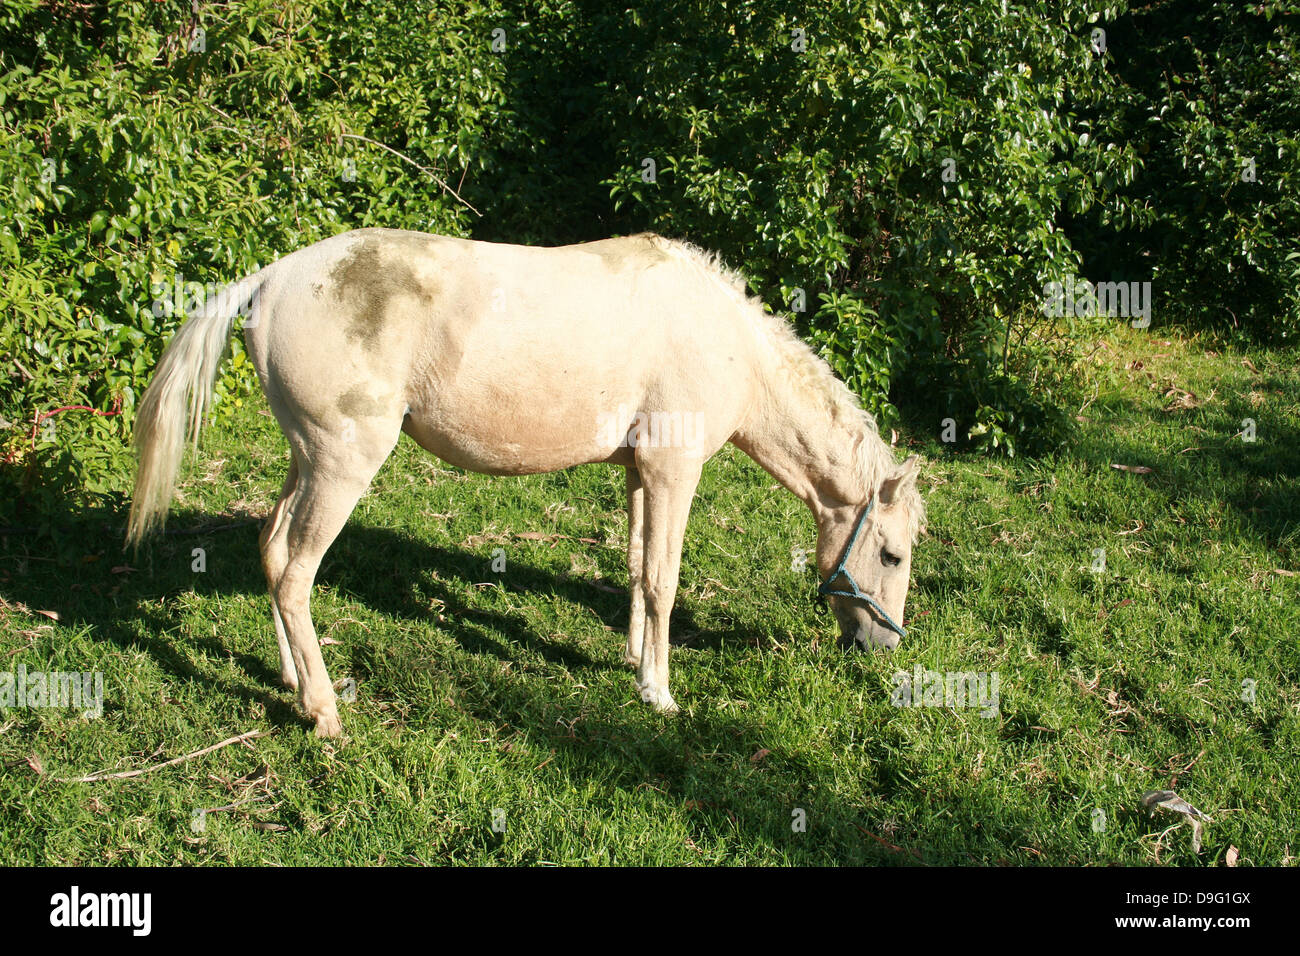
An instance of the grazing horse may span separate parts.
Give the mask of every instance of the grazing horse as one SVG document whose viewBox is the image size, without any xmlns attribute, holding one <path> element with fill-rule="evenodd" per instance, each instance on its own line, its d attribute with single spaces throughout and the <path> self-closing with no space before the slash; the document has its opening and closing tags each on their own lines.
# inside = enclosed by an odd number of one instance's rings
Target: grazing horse
<svg viewBox="0 0 1300 956">
<path fill-rule="evenodd" d="M 647 233 L 551 249 L 489 243 L 389 229 L 363 229 L 340 234 L 300 250 L 223 289 L 194 312 L 171 340 L 140 406 L 135 435 L 139 464 L 126 539 L 134 545 L 164 522 L 187 437 L 196 443 L 237 312 L 244 315 L 245 346 L 292 454 L 286 480 L 259 539 L 281 658 L 281 676 L 322 737 L 342 733 L 334 695 L 310 615 L 309 600 L 320 561 L 403 431 L 429 452 L 459 468 L 495 475 L 522 475 L 600 461 L 626 467 L 631 611 L 624 660 L 635 667 L 639 696 L 661 713 L 678 710 L 668 686 L 669 618 L 676 594 L 684 529 L 703 463 L 730 440 L 811 508 L 818 528 L 817 566 L 844 638 L 862 647 L 896 647 L 909 583 L 911 550 L 924 516 L 916 455 L 899 464 L 856 399 L 785 323 L 746 295 L 742 279 L 693 246 Z"/>
</svg>

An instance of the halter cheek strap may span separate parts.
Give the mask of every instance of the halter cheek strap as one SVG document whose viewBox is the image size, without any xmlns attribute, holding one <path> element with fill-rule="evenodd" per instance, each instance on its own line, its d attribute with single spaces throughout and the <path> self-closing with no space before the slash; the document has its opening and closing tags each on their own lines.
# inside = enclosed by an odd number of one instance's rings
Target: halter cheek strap
<svg viewBox="0 0 1300 956">
<path fill-rule="evenodd" d="M 818 592 L 823 595 L 833 595 L 853 598 L 864 601 L 873 609 L 884 625 L 901 637 L 906 637 L 906 631 L 889 616 L 875 599 L 861 591 L 846 566 L 866 519 L 874 506 L 874 496 L 861 513 L 836 569 L 819 585 Z M 833 581 L 841 576 L 847 580 L 850 590 L 837 590 L 831 587 Z"/>
</svg>

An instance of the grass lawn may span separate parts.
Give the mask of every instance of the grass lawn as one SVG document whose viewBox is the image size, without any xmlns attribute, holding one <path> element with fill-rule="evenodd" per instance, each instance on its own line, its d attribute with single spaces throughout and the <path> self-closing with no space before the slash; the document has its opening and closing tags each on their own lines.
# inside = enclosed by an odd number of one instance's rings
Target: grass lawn
<svg viewBox="0 0 1300 956">
<path fill-rule="evenodd" d="M 992 460 L 954 454 L 939 442 L 940 423 L 916 423 L 907 436 L 928 460 L 922 477 L 931 523 L 915 554 L 907 639 L 893 656 L 841 650 L 812 567 L 797 571 L 791 549 L 814 546 L 815 524 L 801 503 L 730 447 L 708 464 L 689 523 L 674 630 L 672 687 L 683 714 L 660 718 L 635 699 L 632 671 L 620 662 L 627 616 L 623 471 L 595 466 L 525 479 L 488 478 L 451 469 L 403 439 L 322 565 L 312 606 L 332 678 L 355 686 L 355 700 L 341 703 L 343 742 L 319 742 L 278 683 L 278 658 L 255 538 L 286 470 L 286 444 L 260 398 L 209 429 L 174 504 L 168 533 L 131 558 L 121 551 L 122 516 L 86 521 L 74 548 L 55 552 L 15 534 L 0 537 L 0 670 L 103 672 L 104 714 L 13 708 L 0 714 L 0 864 L 1109 864 L 1222 865 L 1231 846 L 1243 865 L 1293 864 L 1300 849 L 1295 790 L 1300 773 L 1299 580 L 1300 376 L 1292 352 L 1213 352 L 1221 346 L 1124 329 L 1096 344 L 1078 441 L 1051 461 Z M 916 669 L 998 675 L 998 709 L 893 706 L 895 673 Z M 1141 794 L 1167 787 L 1210 815 L 1199 855 L 1180 816 L 1144 812 Z M 59 778 L 148 767 L 252 730 L 268 735 L 131 778 L 72 784 Z M 495 548 L 506 552 L 505 573 L 491 570 Z M 1243 440 L 1243 419 L 1256 421 L 1255 442 Z"/>
</svg>

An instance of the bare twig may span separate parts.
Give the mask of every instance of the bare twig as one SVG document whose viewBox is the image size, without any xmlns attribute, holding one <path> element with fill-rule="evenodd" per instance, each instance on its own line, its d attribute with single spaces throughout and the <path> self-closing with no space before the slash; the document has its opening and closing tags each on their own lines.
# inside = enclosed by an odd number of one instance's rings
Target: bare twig
<svg viewBox="0 0 1300 956">
<path fill-rule="evenodd" d="M 130 778 L 142 775 L 156 770 L 175 765 L 212 752 L 230 745 L 269 735 L 270 731 L 252 731 L 238 736 L 229 738 L 221 742 L 176 758 L 140 769 L 116 773 L 101 773 L 73 778 L 52 778 L 60 782 L 96 782 L 100 780 Z"/>
<path fill-rule="evenodd" d="M 342 133 L 341 137 L 356 139 L 380 147 L 433 178 L 441 187 L 458 201 L 481 218 L 482 214 L 445 181 L 432 171 L 411 159 L 400 152 L 385 144 L 358 134 Z"/>
</svg>

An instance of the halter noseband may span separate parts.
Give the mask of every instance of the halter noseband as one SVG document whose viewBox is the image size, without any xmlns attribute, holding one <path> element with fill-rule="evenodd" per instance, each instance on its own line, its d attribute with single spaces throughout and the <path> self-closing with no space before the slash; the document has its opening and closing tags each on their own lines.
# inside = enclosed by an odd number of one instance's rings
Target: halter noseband
<svg viewBox="0 0 1300 956">
<path fill-rule="evenodd" d="M 906 636 L 906 631 L 889 616 L 875 599 L 861 591 L 846 566 L 865 521 L 874 506 L 875 499 L 873 496 L 859 517 L 841 558 L 835 570 L 819 585 L 818 592 L 823 595 L 834 595 L 858 599 L 867 602 L 884 624 L 901 638 Z M 851 591 L 836 590 L 831 587 L 831 582 L 842 575 L 847 580 Z"/>
</svg>

